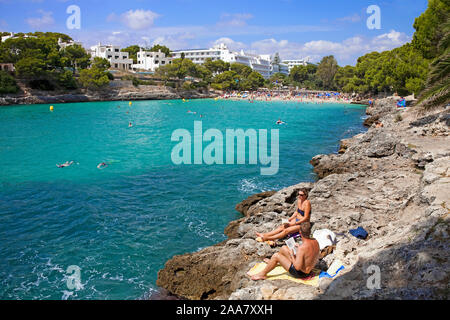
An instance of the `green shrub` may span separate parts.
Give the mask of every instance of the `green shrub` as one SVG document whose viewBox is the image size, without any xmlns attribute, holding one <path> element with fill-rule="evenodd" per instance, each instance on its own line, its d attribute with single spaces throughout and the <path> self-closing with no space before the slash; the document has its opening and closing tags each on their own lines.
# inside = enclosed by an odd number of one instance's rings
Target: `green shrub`
<svg viewBox="0 0 450 320">
<path fill-rule="evenodd" d="M 182 88 L 182 89 L 187 90 L 191 90 L 195 89 L 195 85 L 191 82 L 189 81 L 187 81 L 183 83 Z"/>
<path fill-rule="evenodd" d="M 394 122 L 395 121 L 397 123 L 403 121 L 403 118 L 401 114 L 396 114 Z"/>
<path fill-rule="evenodd" d="M 114 80 L 114 76 L 111 72 L 107 72 L 106 74 L 109 80 L 112 81 Z"/>
<path fill-rule="evenodd" d="M 92 68 L 90 69 L 86 69 L 81 71 L 79 80 L 82 86 L 86 88 L 93 89 L 99 89 L 105 87 L 109 84 L 110 80 L 105 72 L 97 68 Z"/>
<path fill-rule="evenodd" d="M 134 77 L 133 76 L 132 82 L 133 86 L 137 87 L 141 84 L 139 79 L 138 79 Z"/>
<path fill-rule="evenodd" d="M 58 81 L 59 85 L 68 90 L 75 89 L 77 88 L 77 84 L 75 78 L 74 80 L 73 74 L 71 71 L 67 70 L 59 74 L 59 78 Z"/>
<path fill-rule="evenodd" d="M 212 83 L 211 86 L 212 88 L 217 90 L 221 90 L 223 89 L 221 84 L 216 83 Z"/>
<path fill-rule="evenodd" d="M 0 71 L 0 94 L 16 93 L 20 90 L 15 80 L 11 75 L 4 71 Z"/>
<path fill-rule="evenodd" d="M 155 81 L 151 80 L 141 80 L 140 83 L 142 85 L 155 86 L 158 84 Z"/>
<path fill-rule="evenodd" d="M 206 88 L 208 87 L 208 83 L 205 81 L 202 81 L 198 82 L 194 84 L 196 88 Z"/>
<path fill-rule="evenodd" d="M 131 80 L 135 79 L 135 77 L 131 75 L 126 75 L 122 77 L 122 80 L 125 81 L 133 81 Z"/>
</svg>

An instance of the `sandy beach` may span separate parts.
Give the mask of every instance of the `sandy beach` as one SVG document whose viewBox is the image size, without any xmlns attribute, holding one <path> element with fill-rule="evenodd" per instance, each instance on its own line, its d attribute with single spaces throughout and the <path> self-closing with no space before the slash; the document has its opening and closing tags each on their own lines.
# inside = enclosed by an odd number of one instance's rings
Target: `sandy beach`
<svg viewBox="0 0 450 320">
<path fill-rule="evenodd" d="M 251 103 L 254 101 L 267 101 L 265 102 L 273 101 L 280 102 L 278 101 L 305 103 L 318 104 L 329 103 L 340 103 L 345 104 L 354 103 L 355 99 L 351 95 L 334 92 L 294 92 L 284 93 L 269 91 L 257 92 L 238 92 L 226 93 L 220 96 L 218 99 L 239 101 L 240 100 L 247 101 Z"/>
</svg>

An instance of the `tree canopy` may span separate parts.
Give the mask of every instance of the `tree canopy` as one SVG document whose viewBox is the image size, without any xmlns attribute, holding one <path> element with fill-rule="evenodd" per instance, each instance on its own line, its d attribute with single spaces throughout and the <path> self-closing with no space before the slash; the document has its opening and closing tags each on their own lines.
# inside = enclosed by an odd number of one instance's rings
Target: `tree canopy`
<svg viewBox="0 0 450 320">
<path fill-rule="evenodd" d="M 4 71 L 0 71 L 0 94 L 16 93 L 20 90 L 14 78 L 6 72 Z"/>
<path fill-rule="evenodd" d="M 412 43 L 415 48 L 421 52 L 427 58 L 432 59 L 429 70 L 426 82 L 426 88 L 419 97 L 419 101 L 418 105 L 426 109 L 441 106 L 447 104 L 450 100 L 450 0 L 430 0 L 427 10 L 417 19 L 414 24 L 415 32 Z"/>
<path fill-rule="evenodd" d="M 109 74 L 107 70 L 110 66 L 109 61 L 103 58 L 95 57 L 90 69 L 85 69 L 80 72 L 79 80 L 83 87 L 90 89 L 99 89 L 105 87 L 109 84 L 110 80 Z"/>
<path fill-rule="evenodd" d="M 330 56 L 323 57 L 317 68 L 316 72 L 318 77 L 322 82 L 325 89 L 334 89 L 334 78 L 337 72 L 338 68 L 338 64 L 335 58 L 332 55 Z"/>
<path fill-rule="evenodd" d="M 160 51 L 164 53 L 166 56 L 167 57 L 171 57 L 171 50 L 167 47 L 163 45 L 157 44 L 150 48 L 151 53 L 152 52 L 156 52 Z"/>
<path fill-rule="evenodd" d="M 215 75 L 230 70 L 230 63 L 225 62 L 222 60 L 217 60 L 213 61 L 211 58 L 207 58 L 204 64 L 203 64 L 211 73 Z"/>
<path fill-rule="evenodd" d="M 141 49 L 140 46 L 136 45 L 133 45 L 126 48 L 122 49 L 123 52 L 128 52 L 129 54 L 130 59 L 132 59 L 134 64 L 137 64 L 137 54 L 140 50 Z"/>
<path fill-rule="evenodd" d="M 15 64 L 16 72 L 16 76 L 30 83 L 31 87 L 48 90 L 59 86 L 67 89 L 76 87 L 76 83 L 73 77 L 77 69 L 84 69 L 90 66 L 90 57 L 86 51 L 79 45 L 75 44 L 67 47 L 62 51 L 57 42 L 60 39 L 65 42 L 73 40 L 68 36 L 60 33 L 42 32 L 36 32 L 25 34 L 15 34 L 15 38 L 10 38 L 0 43 L 0 62 Z M 69 75 L 64 68 L 71 68 L 71 74 Z"/>
<path fill-rule="evenodd" d="M 61 62 L 63 66 L 72 68 L 74 74 L 78 68 L 84 69 L 88 67 L 90 63 L 90 56 L 82 46 L 76 44 L 66 47 L 61 54 Z"/>
</svg>

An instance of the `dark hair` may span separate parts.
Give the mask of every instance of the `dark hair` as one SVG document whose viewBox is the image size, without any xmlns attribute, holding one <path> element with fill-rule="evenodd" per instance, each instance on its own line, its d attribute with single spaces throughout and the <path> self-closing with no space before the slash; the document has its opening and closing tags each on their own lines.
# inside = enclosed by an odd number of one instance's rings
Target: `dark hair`
<svg viewBox="0 0 450 320">
<path fill-rule="evenodd" d="M 310 238 L 311 232 L 311 223 L 309 222 L 304 222 L 300 224 L 301 236 L 306 238 Z"/>
<path fill-rule="evenodd" d="M 308 198 L 309 192 L 306 188 L 302 188 L 298 191 L 301 192 L 303 192 L 305 194 L 306 198 Z"/>
</svg>

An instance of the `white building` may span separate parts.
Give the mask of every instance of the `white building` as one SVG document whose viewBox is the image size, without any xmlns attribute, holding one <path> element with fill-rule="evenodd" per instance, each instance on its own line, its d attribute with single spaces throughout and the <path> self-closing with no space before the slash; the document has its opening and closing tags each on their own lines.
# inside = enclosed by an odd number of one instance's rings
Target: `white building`
<svg viewBox="0 0 450 320">
<path fill-rule="evenodd" d="M 178 50 L 171 53 L 175 60 L 181 58 L 183 54 L 185 58 L 189 59 L 197 64 L 202 64 L 209 58 L 214 61 L 221 60 L 225 61 L 229 60 L 232 54 L 228 49 L 225 44 L 221 44 L 209 49 L 198 49 Z"/>
<path fill-rule="evenodd" d="M 288 76 L 290 72 L 289 65 L 282 62 L 278 63 L 279 64 L 274 63 L 274 56 L 268 55 L 261 55 L 261 56 L 264 60 L 268 60 L 271 61 L 270 76 L 274 75 L 276 73 L 280 73 Z"/>
<path fill-rule="evenodd" d="M 235 62 L 249 66 L 254 71 L 258 72 L 266 79 L 270 78 L 271 74 L 272 65 L 270 59 L 267 59 L 260 55 L 245 53 L 242 49 L 240 53 L 236 53 L 232 56 L 231 61 L 226 61 L 231 63 Z"/>
<path fill-rule="evenodd" d="M 172 52 L 173 58 L 181 58 L 184 53 L 184 58 L 192 60 L 195 64 L 202 64 L 209 58 L 213 61 L 221 60 L 230 63 L 238 63 L 246 65 L 258 72 L 266 79 L 270 77 L 271 73 L 271 61 L 265 57 L 258 55 L 246 53 L 242 50 L 239 52 L 233 52 L 228 49 L 226 45 L 222 43 L 209 49 L 198 49 L 180 50 Z"/>
<path fill-rule="evenodd" d="M 6 40 L 14 37 L 15 36 L 14 33 L 10 33 L 10 35 L 0 37 L 0 38 L 2 42 L 6 41 Z"/>
<path fill-rule="evenodd" d="M 276 73 L 280 73 L 285 75 L 289 75 L 290 73 L 290 69 L 288 65 L 288 64 L 283 63 L 279 63 L 279 64 L 272 65 L 272 69 L 271 73 L 272 75 Z"/>
<path fill-rule="evenodd" d="M 121 51 L 119 46 L 107 45 L 102 45 L 99 43 L 98 45 L 91 47 L 90 53 L 93 58 L 98 57 L 107 59 L 111 63 L 111 68 L 116 69 L 123 70 L 127 70 L 127 71 L 132 69 L 133 61 L 132 59 L 129 59 L 129 53 Z"/>
<path fill-rule="evenodd" d="M 166 57 L 165 53 L 161 52 L 161 49 L 157 52 L 151 52 L 145 51 L 141 49 L 137 54 L 137 64 L 133 64 L 132 67 L 133 70 L 144 70 L 153 72 L 161 66 L 167 65 L 172 63 L 173 58 L 169 57 Z"/>
<path fill-rule="evenodd" d="M 288 65 L 289 71 L 289 72 L 296 66 L 304 66 L 308 65 L 310 59 L 308 58 L 310 57 L 307 57 L 303 59 L 285 60 L 282 61 L 283 63 Z"/>
<path fill-rule="evenodd" d="M 20 38 L 13 32 L 11 32 L 10 35 L 1 37 L 1 41 L 3 42 L 9 39 Z M 26 34 L 21 34 L 23 35 L 19 36 L 25 39 L 30 38 L 38 38 L 35 36 L 31 36 Z"/>
<path fill-rule="evenodd" d="M 72 40 L 71 40 L 68 42 L 63 42 L 63 41 L 60 37 L 58 40 L 58 44 L 60 48 L 60 50 L 64 50 L 66 48 L 70 46 L 77 45 L 83 46 L 82 45 L 80 42 L 76 42 Z"/>
</svg>

